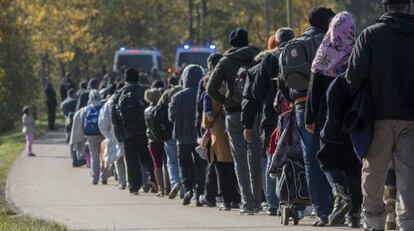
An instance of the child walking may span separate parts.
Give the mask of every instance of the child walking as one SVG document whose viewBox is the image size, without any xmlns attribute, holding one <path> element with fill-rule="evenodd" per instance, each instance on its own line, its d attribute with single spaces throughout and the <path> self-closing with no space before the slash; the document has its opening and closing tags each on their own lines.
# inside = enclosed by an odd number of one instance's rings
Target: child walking
<svg viewBox="0 0 414 231">
<path fill-rule="evenodd" d="M 27 155 L 31 157 L 37 156 L 32 152 L 33 139 L 33 135 L 35 131 L 35 125 L 30 106 L 25 106 L 23 109 L 23 115 L 22 120 L 23 128 L 22 132 L 24 133 L 26 141 L 26 149 L 28 153 Z"/>
</svg>

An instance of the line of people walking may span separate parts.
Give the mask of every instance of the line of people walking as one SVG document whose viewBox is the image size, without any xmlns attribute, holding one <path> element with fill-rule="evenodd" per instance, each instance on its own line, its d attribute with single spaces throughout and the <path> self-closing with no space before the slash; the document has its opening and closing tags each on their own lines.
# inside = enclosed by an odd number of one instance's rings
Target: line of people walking
<svg viewBox="0 0 414 231">
<path fill-rule="evenodd" d="M 286 226 L 291 218 L 296 225 L 302 217 L 311 215 L 315 216 L 314 226 L 340 226 L 345 223 L 351 228 L 359 228 L 362 223 L 365 230 L 397 229 L 404 231 L 414 230 L 413 182 L 409 180 L 413 172 L 414 114 L 412 66 L 410 62 L 414 54 L 414 16 L 409 14 L 411 0 L 382 0 L 385 13 L 379 20 L 356 37 L 356 20 L 350 12 L 335 13 L 330 9 L 322 7 L 313 9 L 309 16 L 310 27 L 301 35 L 296 37 L 292 28 L 281 28 L 269 38 L 268 49 L 262 52 L 257 47 L 250 45 L 248 32 L 241 28 L 236 28 L 230 33 L 228 41 L 231 48 L 222 54 L 213 54 L 208 59 L 208 71 L 197 65 L 187 65 L 179 78 L 169 78 L 167 88 L 162 81 L 155 81 L 149 88 L 139 84 L 140 77 L 137 70 L 127 69 L 123 81 L 116 83 L 109 78 L 98 91 L 99 81 L 91 80 L 88 88 L 77 94 L 74 89 L 70 89 L 61 105 L 66 120 L 68 139 L 74 167 L 86 164 L 91 167 L 91 184 L 107 184 L 109 175 L 117 176 L 120 189 L 128 189 L 132 195 L 140 195 L 140 190 L 156 193 L 156 197 L 181 198 L 185 207 L 194 200 L 196 206 L 218 207 L 222 211 L 239 209 L 239 215 L 254 215 L 263 210 L 272 216 L 279 215 Z"/>
</svg>

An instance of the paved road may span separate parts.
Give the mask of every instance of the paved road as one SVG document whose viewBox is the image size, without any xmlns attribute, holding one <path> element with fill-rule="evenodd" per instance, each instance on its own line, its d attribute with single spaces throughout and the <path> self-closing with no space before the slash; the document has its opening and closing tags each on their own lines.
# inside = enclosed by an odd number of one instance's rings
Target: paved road
<svg viewBox="0 0 414 231">
<path fill-rule="evenodd" d="M 34 144 L 34 151 L 39 157 L 33 158 L 22 155 L 15 163 L 8 178 L 7 195 L 9 200 L 24 213 L 34 217 L 52 220 L 66 225 L 73 230 L 299 230 L 303 231 L 312 230 L 348 230 L 348 228 L 312 228 L 310 219 L 304 220 L 298 227 L 280 225 L 279 217 L 270 217 L 264 214 L 247 217 L 237 215 L 237 211 L 225 212 L 212 208 L 198 208 L 193 205 L 187 207 L 183 207 L 180 200 L 169 200 L 165 198 L 157 198 L 152 194 L 142 194 L 138 196 L 130 196 L 128 192 L 117 189 L 113 177 L 107 186 L 102 185 L 94 186 L 90 184 L 88 169 L 84 168 L 76 169 L 72 168 L 67 146 L 64 142 L 64 134 L 59 132 L 51 132 Z"/>
</svg>

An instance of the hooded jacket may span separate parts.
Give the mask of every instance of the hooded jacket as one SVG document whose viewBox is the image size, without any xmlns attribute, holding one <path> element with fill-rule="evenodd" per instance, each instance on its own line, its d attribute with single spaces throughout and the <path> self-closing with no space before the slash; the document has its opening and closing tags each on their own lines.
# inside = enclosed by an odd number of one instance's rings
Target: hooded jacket
<svg viewBox="0 0 414 231">
<path fill-rule="evenodd" d="M 253 63 L 256 56 L 261 51 L 257 48 L 252 46 L 245 46 L 247 47 L 233 48 L 226 52 L 223 57 L 216 66 L 208 82 L 207 87 L 207 91 L 209 96 L 213 99 L 224 105 L 226 113 L 237 112 L 241 112 L 241 105 L 233 100 L 232 100 L 234 80 L 239 69 L 243 65 L 250 65 Z M 229 88 L 229 93 L 226 97 L 218 92 L 219 88 L 224 80 Z"/>
<path fill-rule="evenodd" d="M 346 76 L 350 89 L 353 94 L 362 89 L 365 83 L 370 83 L 375 110 L 375 120 L 403 120 L 414 121 L 414 77 L 413 79 L 414 67 L 413 63 L 414 55 L 414 15 L 399 13 L 387 13 L 380 18 L 375 25 L 371 26 L 364 30 L 358 39 L 351 55 L 348 71 Z"/>
<path fill-rule="evenodd" d="M 169 104 L 169 108 L 168 112 L 169 116 L 169 120 L 174 124 L 173 131 L 173 138 L 177 140 L 178 144 L 197 144 L 197 134 L 195 126 L 196 104 L 196 100 L 199 81 L 203 78 L 203 70 L 199 66 L 195 65 L 189 65 L 184 71 L 182 77 L 184 86 L 184 89 L 175 94 L 172 98 Z"/>
</svg>

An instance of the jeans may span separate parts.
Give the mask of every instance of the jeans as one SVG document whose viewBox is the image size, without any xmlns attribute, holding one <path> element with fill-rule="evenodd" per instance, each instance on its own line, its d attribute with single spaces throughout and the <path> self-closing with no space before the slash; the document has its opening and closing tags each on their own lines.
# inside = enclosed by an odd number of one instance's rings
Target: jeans
<svg viewBox="0 0 414 231">
<path fill-rule="evenodd" d="M 247 145 L 243 135 L 243 126 L 241 122 L 241 112 L 234 112 L 226 116 L 226 128 L 228 132 L 231 150 L 234 158 L 235 170 L 243 202 L 242 208 L 251 211 L 256 208 L 260 207 L 262 200 L 262 180 L 261 161 L 262 157 L 261 152 L 260 141 L 257 126 L 255 126 L 252 143 Z"/>
<path fill-rule="evenodd" d="M 414 182 L 412 178 L 414 175 L 414 121 L 385 120 L 375 121 L 375 125 L 373 139 L 366 155 L 363 159 L 362 180 L 363 202 L 363 214 L 366 225 L 376 229 L 384 229 L 386 214 L 386 208 L 383 200 L 384 186 L 387 176 L 387 170 L 392 159 L 394 160 L 394 164 L 396 176 L 397 198 L 396 208 L 397 216 L 397 221 L 400 231 L 409 231 L 414 230 L 414 202 L 413 198 L 414 186 Z"/>
<path fill-rule="evenodd" d="M 332 207 L 332 195 L 331 188 L 325 176 L 320 167 L 319 163 L 316 158 L 316 155 L 320 147 L 319 133 L 312 134 L 306 131 L 305 126 L 305 109 L 298 109 L 296 112 L 296 121 L 297 125 L 298 133 L 300 137 L 303 154 L 304 158 L 305 170 L 307 180 L 308 188 L 311 199 L 312 205 L 314 206 L 317 217 L 327 216 L 331 213 Z"/>
<path fill-rule="evenodd" d="M 145 168 L 146 172 L 153 182 L 155 181 L 155 177 L 153 172 L 154 168 L 151 159 L 147 146 L 147 137 L 143 134 L 138 134 L 140 135 L 135 135 L 129 138 L 124 141 L 125 151 L 125 157 L 127 168 L 128 182 L 130 186 L 130 193 L 138 192 L 143 184 L 142 172 L 141 165 Z"/>
<path fill-rule="evenodd" d="M 167 166 L 171 184 L 172 186 L 176 184 L 180 184 L 181 183 L 181 179 L 179 169 L 178 162 L 177 147 L 176 140 L 170 139 L 164 143 L 164 147 L 166 152 L 167 158 Z"/>
<path fill-rule="evenodd" d="M 279 202 L 276 193 L 276 179 L 271 177 L 269 173 L 268 175 L 268 170 L 270 169 L 272 160 L 272 156 L 269 155 L 267 159 L 266 174 L 266 200 L 269 207 L 267 208 L 270 209 L 277 209 L 278 207 Z"/>
<path fill-rule="evenodd" d="M 349 215 L 354 215 L 359 213 L 361 208 L 362 201 L 361 180 L 361 174 L 356 174 L 346 173 L 338 169 L 331 168 L 324 171 L 325 174 L 329 182 L 332 186 L 333 188 L 333 184 L 338 184 L 342 186 L 347 193 L 351 196 L 352 202 L 353 207 L 352 208 Z"/>
<path fill-rule="evenodd" d="M 186 193 L 192 192 L 195 188 L 196 192 L 196 198 L 198 199 L 200 195 L 204 194 L 204 189 L 206 176 L 206 172 L 207 162 L 198 155 L 195 150 L 196 144 L 179 144 L 178 147 L 179 162 L 182 176 L 182 180 L 184 187 Z"/>
</svg>

